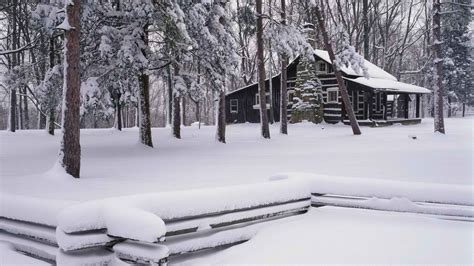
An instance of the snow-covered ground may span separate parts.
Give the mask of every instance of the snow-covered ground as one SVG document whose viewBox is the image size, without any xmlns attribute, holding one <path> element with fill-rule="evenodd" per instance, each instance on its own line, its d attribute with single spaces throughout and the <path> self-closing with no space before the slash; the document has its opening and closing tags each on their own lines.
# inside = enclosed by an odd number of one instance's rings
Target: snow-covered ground
<svg viewBox="0 0 474 266">
<path fill-rule="evenodd" d="M 204 264 L 219 265 L 237 264 L 246 265 L 264 264 L 268 265 L 283 264 L 358 264 L 396 264 L 411 265 L 415 264 L 434 265 L 472 265 L 474 261 L 474 224 L 467 222 L 459 222 L 428 218 L 412 214 L 398 214 L 365 210 L 325 207 L 313 209 L 307 214 L 283 220 L 276 225 L 262 229 L 256 236 L 246 243 L 232 247 L 214 254 L 203 254 L 201 258 L 185 258 L 174 263 L 185 265 L 200 265 Z"/>
<path fill-rule="evenodd" d="M 417 182 L 417 189 L 425 183 L 427 190 L 440 187 L 428 184 L 455 184 L 455 191 L 464 191 L 464 187 L 473 188 L 473 118 L 446 119 L 447 135 L 433 134 L 433 120 L 425 119 L 421 125 L 404 126 L 400 125 L 378 128 L 362 127 L 363 136 L 352 136 L 350 127 L 342 125 L 316 125 L 308 123 L 290 125 L 290 136 L 278 135 L 278 125 L 272 125 L 272 140 L 264 140 L 259 135 L 260 128 L 257 124 L 232 125 L 227 128 L 227 144 L 220 144 L 214 140 L 215 127 L 183 127 L 181 140 L 174 139 L 169 128 L 153 128 L 154 149 L 139 145 L 137 128 L 120 131 L 109 129 L 81 130 L 82 160 L 81 179 L 62 178 L 54 168 L 59 144 L 59 136 L 52 137 L 41 131 L 0 132 L 0 191 L 2 195 L 0 204 L 4 212 L 15 209 L 15 204 L 25 206 L 30 219 L 45 219 L 43 223 L 55 225 L 58 212 L 72 202 L 94 200 L 110 197 L 196 188 L 210 188 L 218 186 L 267 182 L 269 177 L 281 177 L 286 173 L 294 172 L 329 176 L 320 185 L 328 183 L 331 177 L 345 176 L 344 184 L 355 178 L 369 178 L 377 186 L 384 187 L 378 180 L 395 180 L 396 187 L 403 188 L 404 181 Z M 289 218 L 260 232 L 249 242 L 209 256 L 187 258 L 182 262 L 201 263 L 400 263 L 473 263 L 473 223 L 443 220 L 413 215 L 323 207 L 302 216 Z M 404 189 L 404 194 L 411 198 L 415 190 Z M 34 208 L 43 208 L 42 214 L 36 218 Z M 357 190 L 363 192 L 362 184 L 359 179 Z M 457 196 L 465 201 L 468 192 Z M 427 191 L 418 196 L 434 194 Z M 348 190 L 340 183 L 339 189 Z M 39 198 L 33 202 L 30 197 Z"/>
<path fill-rule="evenodd" d="M 81 180 L 55 179 L 54 172 L 46 173 L 55 165 L 60 140 L 57 135 L 53 137 L 42 131 L 20 131 L 16 133 L 0 132 L 1 191 L 7 193 L 65 200 L 86 200 L 128 194 L 257 182 L 265 180 L 270 176 L 283 172 L 300 172 L 368 178 L 473 185 L 473 119 L 446 119 L 447 136 L 433 134 L 432 119 L 425 119 L 421 125 L 405 126 L 397 125 L 380 128 L 363 127 L 363 136 L 352 136 L 349 126 L 301 124 L 290 125 L 290 136 L 278 135 L 278 125 L 272 126 L 272 140 L 264 140 L 259 135 L 259 126 L 254 124 L 227 126 L 227 145 L 217 143 L 214 138 L 215 127 L 184 127 L 182 140 L 173 139 L 168 128 L 153 128 L 154 149 L 141 146 L 138 142 L 138 129 L 126 129 L 122 133 L 111 129 L 93 130 L 81 130 L 82 157 Z M 417 136 L 416 141 L 408 136 Z"/>
</svg>

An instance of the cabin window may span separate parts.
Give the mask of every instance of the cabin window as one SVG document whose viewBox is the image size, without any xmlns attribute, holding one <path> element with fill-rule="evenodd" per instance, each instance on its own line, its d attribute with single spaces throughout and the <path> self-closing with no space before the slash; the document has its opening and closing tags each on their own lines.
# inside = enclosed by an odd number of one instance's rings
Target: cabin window
<svg viewBox="0 0 474 266">
<path fill-rule="evenodd" d="M 324 62 L 320 62 L 322 61 L 318 62 L 318 68 L 317 70 L 318 72 L 327 73 L 327 64 Z"/>
<path fill-rule="evenodd" d="M 352 103 L 354 112 L 358 112 L 359 111 L 358 104 L 358 91 L 354 91 L 356 90 L 352 91 Z"/>
<path fill-rule="evenodd" d="M 327 103 L 338 103 L 338 88 L 328 88 L 327 91 Z"/>
<path fill-rule="evenodd" d="M 266 93 L 266 103 L 267 105 L 270 104 L 270 94 L 268 93 Z M 256 95 L 256 105 L 259 105 L 260 103 L 260 96 L 258 92 Z"/>
<path fill-rule="evenodd" d="M 376 111 L 380 111 L 382 108 L 382 94 L 380 93 L 376 93 Z"/>
<path fill-rule="evenodd" d="M 230 102 L 230 112 L 233 113 L 238 113 L 238 99 L 231 99 Z"/>
</svg>

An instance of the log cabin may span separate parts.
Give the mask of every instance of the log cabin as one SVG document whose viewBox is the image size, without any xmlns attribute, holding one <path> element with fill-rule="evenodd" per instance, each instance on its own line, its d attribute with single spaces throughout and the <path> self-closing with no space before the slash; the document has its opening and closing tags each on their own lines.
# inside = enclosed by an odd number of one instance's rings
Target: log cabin
<svg viewBox="0 0 474 266">
<path fill-rule="evenodd" d="M 421 122 L 422 95 L 432 93 L 427 89 L 415 85 L 399 82 L 394 76 L 366 60 L 364 64 L 368 71 L 369 78 L 364 77 L 363 73 L 358 73 L 350 67 L 343 67 L 341 71 L 347 87 L 352 107 L 359 124 L 375 126 L 386 124 L 400 123 L 405 124 Z M 318 110 L 310 114 L 311 118 L 302 120 L 310 120 L 316 123 L 323 122 L 334 124 L 341 122 L 347 124 L 349 123 L 347 115 L 342 105 L 342 101 L 333 68 L 327 51 L 321 50 L 314 50 L 314 61 L 306 59 L 300 56 L 293 60 L 287 67 L 288 107 L 288 120 L 292 123 L 299 122 L 295 117 L 295 107 L 302 101 L 301 93 L 297 96 L 297 92 L 302 90 L 310 79 L 320 84 L 313 90 L 317 90 L 320 97 L 320 105 L 316 104 Z M 226 120 L 227 124 L 238 123 L 260 123 L 260 106 L 258 88 L 258 83 L 232 91 L 226 94 Z M 280 74 L 265 81 L 267 100 L 267 110 L 270 117 L 274 117 L 274 121 L 278 122 L 280 118 Z M 320 119 L 312 119 L 319 113 Z M 318 99 L 310 95 L 309 100 Z M 307 91 L 302 95 L 309 95 Z"/>
</svg>

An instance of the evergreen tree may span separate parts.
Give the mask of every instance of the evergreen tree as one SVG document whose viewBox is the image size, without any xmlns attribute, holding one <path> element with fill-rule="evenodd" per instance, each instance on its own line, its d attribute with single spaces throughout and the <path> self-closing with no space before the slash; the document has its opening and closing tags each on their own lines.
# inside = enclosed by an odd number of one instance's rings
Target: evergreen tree
<svg viewBox="0 0 474 266">
<path fill-rule="evenodd" d="M 474 59 L 471 54 L 472 49 L 468 34 L 469 32 L 469 25 L 472 20 L 471 9 L 469 6 L 471 0 L 460 0 L 457 2 L 448 2 L 443 4 L 442 27 L 442 45 L 443 67 L 444 74 L 443 79 L 447 93 L 449 105 L 448 117 L 452 115 L 453 103 L 461 103 L 465 110 L 465 105 L 473 102 L 473 97 L 472 90 L 474 73 L 471 68 L 474 63 Z"/>
</svg>

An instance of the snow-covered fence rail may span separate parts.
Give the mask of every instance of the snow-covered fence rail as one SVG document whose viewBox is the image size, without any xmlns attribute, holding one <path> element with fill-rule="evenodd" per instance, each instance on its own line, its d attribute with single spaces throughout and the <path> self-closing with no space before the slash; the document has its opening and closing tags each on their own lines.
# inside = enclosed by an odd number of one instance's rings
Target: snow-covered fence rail
<svg viewBox="0 0 474 266">
<path fill-rule="evenodd" d="M 371 179 L 301 174 L 291 174 L 287 176 L 298 179 L 303 179 L 308 181 L 312 195 L 312 206 L 316 207 L 325 206 L 332 206 L 356 208 L 369 209 L 385 211 L 417 213 L 441 216 L 452 219 L 474 220 L 474 188 L 470 186 L 461 185 L 392 181 L 387 180 Z M 286 176 L 281 176 L 278 178 L 281 179 Z"/>
<path fill-rule="evenodd" d="M 87 255 L 94 254 L 91 259 L 101 262 L 120 259 L 142 263 L 163 264 L 171 256 L 240 243 L 249 240 L 260 227 L 277 219 L 306 212 L 311 204 L 311 196 L 307 183 L 302 180 L 284 180 L 280 182 L 269 182 L 247 185 L 209 189 L 179 191 L 121 197 L 71 204 L 58 211 L 57 220 L 34 215 L 34 220 L 28 218 L 28 214 L 8 210 L 0 212 L 0 238 L 18 246 L 20 251 L 49 260 L 66 262 L 70 260 L 91 260 Z M 44 210 L 44 212 L 51 215 L 52 211 Z"/>
</svg>

